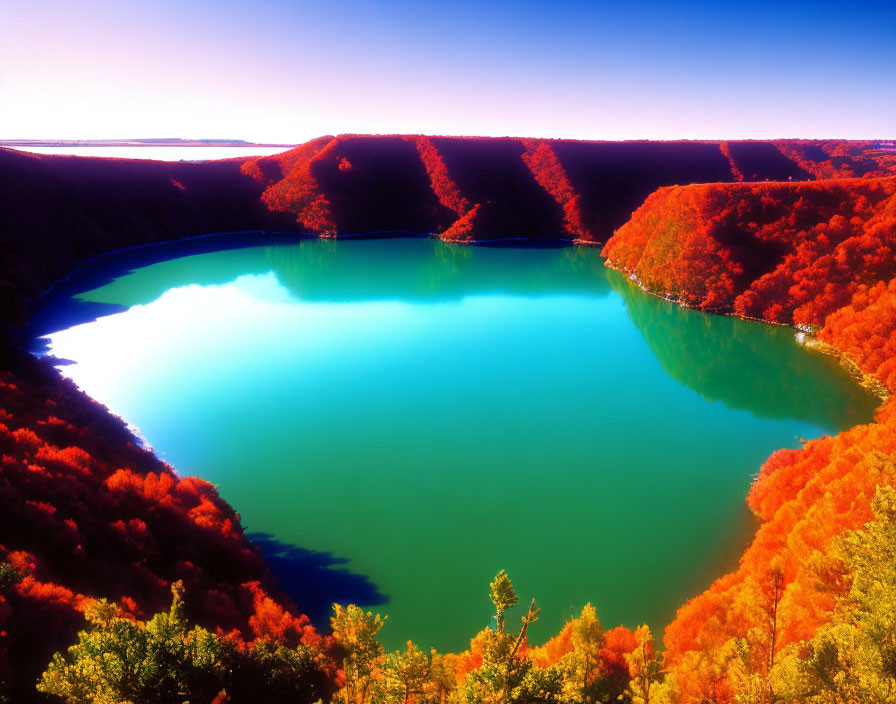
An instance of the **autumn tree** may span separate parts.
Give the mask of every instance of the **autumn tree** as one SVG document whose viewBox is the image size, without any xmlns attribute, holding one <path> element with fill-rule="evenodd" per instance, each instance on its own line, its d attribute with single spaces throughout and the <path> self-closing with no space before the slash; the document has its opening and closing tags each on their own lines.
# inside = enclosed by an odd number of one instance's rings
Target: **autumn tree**
<svg viewBox="0 0 896 704">
<path fill-rule="evenodd" d="M 438 653 L 433 648 L 430 655 L 430 668 L 427 686 L 428 699 L 439 704 L 444 704 L 450 694 L 456 690 L 457 682 L 456 662 L 452 656 Z"/>
<path fill-rule="evenodd" d="M 14 587 L 22 578 L 21 574 L 10 564 L 6 562 L 0 562 L 0 596 Z"/>
<path fill-rule="evenodd" d="M 517 604 L 519 600 L 516 594 L 511 581 L 505 570 L 502 569 L 490 584 L 490 598 L 496 609 L 496 632 L 504 632 L 504 624 L 505 612 Z"/>
<path fill-rule="evenodd" d="M 852 579 L 849 592 L 839 600 L 831 622 L 821 627 L 810 641 L 789 646 L 773 669 L 775 688 L 780 698 L 812 704 L 884 704 L 896 701 L 896 489 L 890 486 L 879 486 L 872 504 L 874 518 L 861 529 L 844 533 L 837 539 L 831 558 L 841 562 Z"/>
<path fill-rule="evenodd" d="M 631 677 L 628 693 L 633 704 L 650 704 L 657 701 L 656 696 L 653 697 L 655 685 L 662 680 L 662 657 L 656 650 L 654 641 L 648 626 L 642 625 L 635 630 L 637 645 L 632 653 L 626 655 L 626 660 L 629 666 Z"/>
<path fill-rule="evenodd" d="M 563 675 L 563 700 L 572 704 L 596 702 L 601 694 L 602 677 L 600 652 L 605 642 L 604 632 L 594 607 L 589 603 L 583 608 L 580 616 L 572 622 L 571 640 L 572 650 L 561 658 L 560 665 Z"/>
<path fill-rule="evenodd" d="M 383 654 L 383 647 L 376 639 L 377 634 L 388 618 L 362 609 L 354 605 L 345 607 L 334 603 L 331 624 L 334 640 L 342 647 L 344 655 L 342 663 L 345 676 L 345 685 L 342 691 L 342 697 L 345 704 L 364 704 L 370 700 L 371 692 Z"/>
<path fill-rule="evenodd" d="M 386 656 L 380 668 L 380 676 L 375 689 L 374 700 L 379 704 L 407 704 L 412 701 L 419 702 L 427 688 L 432 668 L 432 657 L 421 651 L 412 641 L 408 641 L 404 652 L 394 651 Z"/>
<path fill-rule="evenodd" d="M 320 667 L 321 654 L 312 648 L 303 645 L 289 647 L 267 638 L 263 638 L 252 643 L 245 658 L 242 650 L 237 650 L 236 674 L 244 673 L 228 690 L 240 696 L 231 697 L 229 704 L 235 704 L 240 701 L 269 704 L 297 704 L 301 702 L 315 702 L 329 695 L 333 690 L 327 675 Z M 220 639 L 218 647 L 230 645 L 226 639 Z"/>
<path fill-rule="evenodd" d="M 69 704 L 184 704 L 188 702 L 227 701 L 234 704 L 263 701 L 269 704 L 312 702 L 330 693 L 326 678 L 317 663 L 319 654 L 303 645 L 291 649 L 262 638 L 249 646 L 235 638 L 225 638 L 197 626 L 191 627 L 185 617 L 181 585 L 172 585 L 173 598 L 170 610 L 155 615 L 145 624 L 121 617 L 118 605 L 99 599 L 84 609 L 89 626 L 78 634 L 78 642 L 64 654 L 56 653 L 38 685 L 38 691 L 58 696 Z"/>
<path fill-rule="evenodd" d="M 505 631 L 505 613 L 519 601 L 509 576 L 502 569 L 490 585 L 490 598 L 495 607 L 495 630 L 487 629 L 482 634 L 482 665 L 469 673 L 456 695 L 459 701 L 475 704 L 513 704 L 525 702 L 557 702 L 562 683 L 562 675 L 557 668 L 538 668 L 521 653 L 521 647 L 525 644 L 528 628 L 537 619 L 540 609 L 536 607 L 533 599 L 522 622 L 519 634 Z"/>
<path fill-rule="evenodd" d="M 170 611 L 155 615 L 144 627 L 131 620 L 118 617 L 118 606 L 99 599 L 85 609 L 85 616 L 90 627 L 78 634 L 79 642 L 70 648 L 66 655 L 56 654 L 38 686 L 39 691 L 58 696 L 73 704 L 92 702 L 153 702 L 179 704 L 190 697 L 185 669 L 192 655 L 205 661 L 208 642 L 199 632 L 190 635 L 183 614 L 182 592 L 178 584 L 172 588 L 173 598 Z"/>
</svg>

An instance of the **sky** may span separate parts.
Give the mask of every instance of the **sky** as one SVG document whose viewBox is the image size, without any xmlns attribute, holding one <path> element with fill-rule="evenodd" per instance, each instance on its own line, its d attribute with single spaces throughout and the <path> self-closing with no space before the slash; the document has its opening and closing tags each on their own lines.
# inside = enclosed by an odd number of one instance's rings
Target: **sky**
<svg viewBox="0 0 896 704">
<path fill-rule="evenodd" d="M 273 0 L 0 0 L 0 139 L 79 139 L 147 137 L 228 138 L 292 144 L 330 133 L 409 133 L 597 139 L 896 138 L 896 0 L 873 2 L 726 2 L 489 1 Z"/>
</svg>

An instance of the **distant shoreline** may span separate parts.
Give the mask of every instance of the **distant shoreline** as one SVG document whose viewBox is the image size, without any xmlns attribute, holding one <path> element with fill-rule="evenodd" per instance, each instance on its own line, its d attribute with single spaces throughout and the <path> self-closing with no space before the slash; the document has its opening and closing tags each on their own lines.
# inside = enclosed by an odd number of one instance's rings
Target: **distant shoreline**
<svg viewBox="0 0 896 704">
<path fill-rule="evenodd" d="M 229 139 L 195 139 L 161 138 L 159 139 L 112 139 L 90 140 L 32 140 L 28 139 L 10 140 L 0 140 L 0 147 L 223 147 L 244 148 L 248 147 L 257 148 L 293 148 L 297 144 L 259 143 Z"/>
</svg>

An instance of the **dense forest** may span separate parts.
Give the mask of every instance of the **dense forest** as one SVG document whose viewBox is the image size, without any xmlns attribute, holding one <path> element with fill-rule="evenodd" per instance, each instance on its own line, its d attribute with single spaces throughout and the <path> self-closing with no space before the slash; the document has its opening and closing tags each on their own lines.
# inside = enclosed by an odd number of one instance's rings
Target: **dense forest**
<svg viewBox="0 0 896 704">
<path fill-rule="evenodd" d="M 894 255 L 893 228 L 896 217 L 896 178 L 840 179 L 796 184 L 714 184 L 664 188 L 654 192 L 603 249 L 611 265 L 634 275 L 650 291 L 705 310 L 732 311 L 738 315 L 789 324 L 822 324 L 830 313 L 843 307 L 862 286 L 889 279 Z"/>
<path fill-rule="evenodd" d="M 332 236 L 375 231 L 433 233 L 455 242 L 524 236 L 604 243 L 607 261 L 652 293 L 705 310 L 800 326 L 808 345 L 838 352 L 885 401 L 896 386 L 896 159 L 872 142 L 761 142 L 593 143 L 538 140 L 327 136 L 275 157 L 191 164 L 33 156 L 0 149 L 0 304 L 4 333 L 0 383 L 0 701 L 137 702 L 275 701 L 407 702 L 892 702 L 896 697 L 896 422 L 891 401 L 882 404 L 873 423 L 775 453 L 764 465 L 746 500 L 762 523 L 736 570 L 684 605 L 661 639 L 644 628 L 604 628 L 590 604 L 545 645 L 529 644 L 526 631 L 539 612 L 533 603 L 517 621 L 512 583 L 502 572 L 490 586 L 495 619 L 462 653 L 384 652 L 375 637 L 389 622 L 348 604 L 334 608 L 331 634 L 319 633 L 273 582 L 258 550 L 243 535 L 238 515 L 202 480 L 181 477 L 137 443 L 123 424 L 43 363 L 15 350 L 15 328 L 28 316 L 27 302 L 85 260 L 114 249 L 218 231 L 290 231 Z"/>
</svg>

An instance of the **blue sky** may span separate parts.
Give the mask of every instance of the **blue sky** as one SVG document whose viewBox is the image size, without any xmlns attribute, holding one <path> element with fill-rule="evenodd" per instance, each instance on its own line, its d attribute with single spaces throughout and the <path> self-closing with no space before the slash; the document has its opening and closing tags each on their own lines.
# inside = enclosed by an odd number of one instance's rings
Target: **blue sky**
<svg viewBox="0 0 896 704">
<path fill-rule="evenodd" d="M 626 2 L 360 2 L 160 0 L 153 2 L 6 0 L 0 6 L 0 138 L 227 137 L 295 143 L 321 134 L 350 132 L 509 135 L 595 139 L 649 138 L 896 137 L 896 2 Z"/>
</svg>

